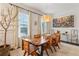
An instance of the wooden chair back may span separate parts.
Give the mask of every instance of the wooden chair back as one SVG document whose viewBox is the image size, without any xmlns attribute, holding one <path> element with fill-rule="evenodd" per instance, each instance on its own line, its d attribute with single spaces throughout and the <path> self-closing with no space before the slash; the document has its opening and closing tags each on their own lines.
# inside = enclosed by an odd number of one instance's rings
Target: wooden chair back
<svg viewBox="0 0 79 59">
<path fill-rule="evenodd" d="M 60 42 L 60 38 L 61 36 L 60 31 L 57 31 L 56 35 L 57 39 L 58 44 Z"/>
<path fill-rule="evenodd" d="M 55 32 L 52 36 L 52 41 L 53 45 L 58 46 L 56 47 L 61 48 L 59 47 L 60 37 L 60 33 L 58 31 L 56 34 Z"/>
<path fill-rule="evenodd" d="M 22 42 L 23 50 L 25 50 L 24 56 L 27 55 L 27 56 L 30 55 L 35 56 L 39 55 L 36 51 L 38 50 L 34 48 L 34 45 L 33 47 L 29 41 L 22 40 L 24 41 L 22 41 L 23 43 Z"/>
<path fill-rule="evenodd" d="M 28 56 L 30 52 L 30 46 L 28 41 L 22 40 L 22 49 L 26 51 L 25 52 L 27 53 Z"/>
<path fill-rule="evenodd" d="M 40 38 L 42 36 L 39 34 L 35 35 L 34 34 L 34 38 Z"/>
<path fill-rule="evenodd" d="M 52 43 L 52 37 L 51 36 L 47 36 L 46 40 L 48 40 L 48 45 L 51 45 Z"/>
<path fill-rule="evenodd" d="M 36 42 L 40 42 L 41 38 L 41 35 L 39 34 L 35 35 L 34 36 L 33 41 Z"/>
</svg>

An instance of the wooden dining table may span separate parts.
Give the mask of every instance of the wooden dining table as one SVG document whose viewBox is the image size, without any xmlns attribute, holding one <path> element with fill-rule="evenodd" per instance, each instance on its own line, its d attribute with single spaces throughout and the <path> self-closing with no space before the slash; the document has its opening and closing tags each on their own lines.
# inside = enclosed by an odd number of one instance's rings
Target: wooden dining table
<svg viewBox="0 0 79 59">
<path fill-rule="evenodd" d="M 41 37 L 39 42 L 35 42 L 31 39 L 26 39 L 28 38 L 24 39 L 23 40 L 27 41 L 31 44 L 35 46 L 39 46 L 41 49 L 39 56 L 43 56 L 43 49 L 44 45 L 49 41 L 47 40 L 42 36 L 43 37 Z"/>
</svg>

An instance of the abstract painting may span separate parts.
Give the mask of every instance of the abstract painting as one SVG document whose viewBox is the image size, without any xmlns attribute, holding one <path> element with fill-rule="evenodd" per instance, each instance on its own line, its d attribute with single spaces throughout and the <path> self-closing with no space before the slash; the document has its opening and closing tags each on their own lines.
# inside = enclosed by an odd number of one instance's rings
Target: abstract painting
<svg viewBox="0 0 79 59">
<path fill-rule="evenodd" d="M 74 27 L 74 15 L 69 15 L 71 16 L 65 16 L 53 19 L 53 27 Z"/>
</svg>

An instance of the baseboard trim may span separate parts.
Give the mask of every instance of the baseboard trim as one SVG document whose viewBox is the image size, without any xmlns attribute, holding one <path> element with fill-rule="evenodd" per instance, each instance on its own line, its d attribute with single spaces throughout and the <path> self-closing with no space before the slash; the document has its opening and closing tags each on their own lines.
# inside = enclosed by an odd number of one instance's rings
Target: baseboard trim
<svg viewBox="0 0 79 59">
<path fill-rule="evenodd" d="M 79 44 L 70 42 L 65 41 L 61 40 L 61 42 L 62 42 L 74 45 L 79 46 Z"/>
</svg>

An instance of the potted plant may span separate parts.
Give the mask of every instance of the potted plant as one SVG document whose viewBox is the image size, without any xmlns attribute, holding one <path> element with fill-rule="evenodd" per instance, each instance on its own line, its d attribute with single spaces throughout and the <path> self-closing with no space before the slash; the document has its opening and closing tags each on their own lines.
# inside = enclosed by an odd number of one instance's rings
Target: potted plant
<svg viewBox="0 0 79 59">
<path fill-rule="evenodd" d="M 13 11 L 13 7 L 11 10 L 11 8 L 7 8 L 7 12 L 6 16 L 4 10 L 1 11 L 1 15 L 0 18 L 1 16 L 0 23 L 0 24 L 4 30 L 4 44 L 0 46 L 0 56 L 6 56 L 10 55 L 10 45 L 6 43 L 6 42 L 7 38 L 6 40 L 8 29 L 10 26 L 10 22 L 11 24 L 12 20 L 14 20 L 17 15 L 17 10 L 16 13 L 13 17 L 12 15 Z"/>
</svg>

